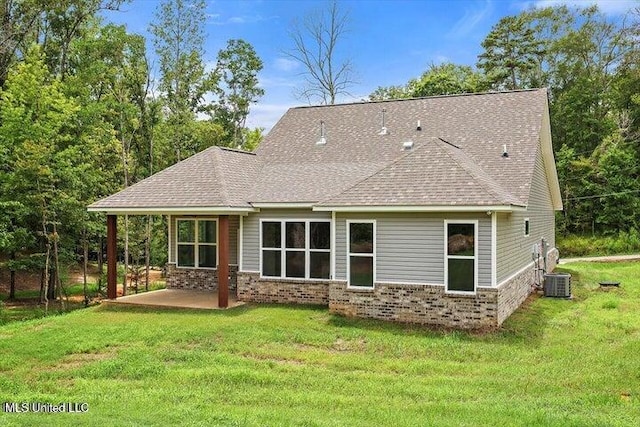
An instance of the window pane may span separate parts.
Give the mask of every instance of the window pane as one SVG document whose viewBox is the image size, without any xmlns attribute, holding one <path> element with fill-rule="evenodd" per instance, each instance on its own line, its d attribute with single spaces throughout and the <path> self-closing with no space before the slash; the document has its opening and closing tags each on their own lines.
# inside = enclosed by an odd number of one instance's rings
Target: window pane
<svg viewBox="0 0 640 427">
<path fill-rule="evenodd" d="M 194 222 L 196 221 L 190 220 L 177 220 L 178 236 L 178 242 L 195 242 L 195 227 Z"/>
<path fill-rule="evenodd" d="M 350 252 L 355 253 L 373 253 L 373 223 L 350 223 Z"/>
<path fill-rule="evenodd" d="M 474 259 L 448 259 L 448 291 L 465 291 L 474 292 Z"/>
<path fill-rule="evenodd" d="M 272 276 L 281 277 L 281 250 L 263 250 L 263 257 L 262 276 Z"/>
<path fill-rule="evenodd" d="M 178 266 L 191 267 L 195 267 L 195 256 L 194 245 L 178 245 Z"/>
<path fill-rule="evenodd" d="M 202 243 L 216 243 L 216 221 L 210 220 L 199 220 L 198 223 L 198 241 Z"/>
<path fill-rule="evenodd" d="M 294 248 L 305 249 L 305 222 L 286 222 L 286 248 Z"/>
<path fill-rule="evenodd" d="M 280 222 L 262 222 L 262 243 L 263 247 L 281 248 L 281 226 Z"/>
<path fill-rule="evenodd" d="M 350 256 L 350 286 L 354 286 L 373 287 L 373 257 Z"/>
<path fill-rule="evenodd" d="M 469 256 L 474 256 L 474 224 L 448 224 L 448 235 L 447 237 L 448 255 Z"/>
<path fill-rule="evenodd" d="M 304 278 L 305 274 L 305 252 L 301 251 L 286 251 L 286 277 L 299 277 Z"/>
<path fill-rule="evenodd" d="M 323 279 L 329 279 L 330 273 L 330 252 L 310 252 L 310 278 Z"/>
<path fill-rule="evenodd" d="M 310 249 L 330 249 L 330 223 L 326 222 L 310 222 Z"/>
<path fill-rule="evenodd" d="M 199 248 L 199 257 L 198 261 L 199 267 L 204 267 L 215 268 L 217 267 L 216 258 L 216 254 L 217 250 L 216 246 L 205 245 L 201 245 Z"/>
</svg>

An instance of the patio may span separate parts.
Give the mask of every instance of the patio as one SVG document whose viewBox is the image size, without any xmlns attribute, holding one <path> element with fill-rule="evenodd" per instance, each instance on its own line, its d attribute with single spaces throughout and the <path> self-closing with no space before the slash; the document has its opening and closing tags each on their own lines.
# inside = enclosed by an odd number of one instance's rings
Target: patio
<svg viewBox="0 0 640 427">
<path fill-rule="evenodd" d="M 219 309 L 218 298 L 218 292 L 205 291 L 174 289 L 163 289 L 159 290 L 125 296 L 103 301 L 109 304 L 120 305 L 158 306 L 174 308 L 207 309 Z M 237 301 L 235 296 L 229 295 L 227 308 L 233 308 L 244 304 L 244 302 Z"/>
</svg>

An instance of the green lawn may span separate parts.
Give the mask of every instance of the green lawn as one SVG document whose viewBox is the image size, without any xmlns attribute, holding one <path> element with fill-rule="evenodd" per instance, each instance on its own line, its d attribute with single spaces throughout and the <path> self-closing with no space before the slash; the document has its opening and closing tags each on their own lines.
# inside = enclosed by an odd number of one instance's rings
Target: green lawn
<svg viewBox="0 0 640 427">
<path fill-rule="evenodd" d="M 266 305 L 211 312 L 130 309 L 98 307 L 47 318 L 0 326 L 0 402 L 88 402 L 89 412 L 70 414 L 0 413 L 0 425 L 85 425 L 320 426 L 540 426 L 637 426 L 640 419 L 640 263 L 572 264 L 567 270 L 574 274 L 574 300 L 535 298 L 513 315 L 500 331 L 483 335 L 458 332 L 441 332 L 374 321 L 347 319 L 328 314 L 327 309 Z M 621 280 L 622 288 L 603 291 L 596 284 L 600 280 Z"/>
</svg>

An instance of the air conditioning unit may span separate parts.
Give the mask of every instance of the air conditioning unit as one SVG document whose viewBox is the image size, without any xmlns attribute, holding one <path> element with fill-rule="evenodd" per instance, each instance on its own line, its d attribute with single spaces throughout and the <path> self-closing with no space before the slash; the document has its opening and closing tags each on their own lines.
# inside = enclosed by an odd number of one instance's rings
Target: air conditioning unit
<svg viewBox="0 0 640 427">
<path fill-rule="evenodd" d="M 551 274 L 544 274 L 544 287 L 543 289 L 545 297 L 552 297 L 571 298 L 571 275 L 566 273 L 553 273 Z"/>
</svg>

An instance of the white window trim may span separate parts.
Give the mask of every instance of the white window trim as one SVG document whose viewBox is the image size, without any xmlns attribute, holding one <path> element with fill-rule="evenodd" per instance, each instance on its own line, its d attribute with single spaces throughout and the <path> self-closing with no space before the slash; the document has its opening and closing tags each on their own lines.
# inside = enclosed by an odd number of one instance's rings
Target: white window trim
<svg viewBox="0 0 640 427">
<path fill-rule="evenodd" d="M 328 219 L 270 218 L 261 218 L 259 221 L 259 271 L 261 279 L 276 279 L 299 280 L 323 282 L 331 280 L 331 271 L 333 271 L 333 261 L 331 255 L 332 250 L 331 246 L 334 242 L 332 221 Z M 330 237 L 330 249 L 310 249 L 310 223 L 315 222 L 329 223 Z M 330 269 L 330 274 L 328 279 L 310 277 L 310 255 L 312 252 L 316 253 L 320 252 L 329 253 Z M 286 248 L 286 222 L 301 222 L 305 224 L 305 248 Z M 305 253 L 305 277 L 290 277 L 286 276 L 286 251 L 297 251 Z M 281 276 L 263 276 L 263 250 L 279 250 L 281 253 Z M 281 229 L 281 248 L 263 247 L 262 236 L 263 222 L 279 222 Z"/>
<path fill-rule="evenodd" d="M 526 217 L 528 218 L 524 218 L 524 222 L 523 224 L 524 228 L 523 231 L 524 237 L 529 237 L 531 233 L 531 225 L 530 218 Z M 528 233 L 526 232 L 528 231 Z M 528 226 L 527 225 L 528 223 Z M 527 229 L 528 227 L 528 230 Z"/>
<path fill-rule="evenodd" d="M 375 289 L 376 280 L 377 248 L 377 225 L 376 220 L 357 219 L 349 220 L 346 220 L 346 269 L 347 289 L 356 290 L 371 290 Z M 373 251 L 371 254 L 361 253 L 350 253 L 350 223 L 360 223 L 373 224 Z M 373 278 L 371 287 L 361 286 L 352 286 L 350 282 L 350 257 L 352 256 L 373 257 Z"/>
<path fill-rule="evenodd" d="M 175 220 L 176 234 L 175 251 L 175 264 L 177 268 L 190 269 L 216 270 L 219 263 L 219 222 L 217 217 L 177 217 Z M 215 221 L 216 225 L 216 243 L 200 243 L 199 240 L 198 221 L 203 221 Z M 216 246 L 216 267 L 199 267 L 199 252 L 198 248 L 200 245 L 205 246 Z M 178 221 L 194 221 L 194 226 L 195 242 L 179 242 Z M 178 260 L 178 247 L 180 244 L 185 245 L 194 245 L 194 266 L 180 266 Z"/>
<path fill-rule="evenodd" d="M 168 246 L 167 244 L 168 250 L 168 259 L 167 263 L 170 264 L 176 264 L 177 262 L 178 261 L 173 261 L 171 256 L 172 238 L 172 232 L 171 232 L 173 224 L 172 223 L 173 220 L 172 215 L 168 215 L 168 237 L 167 235 L 168 241 Z M 177 251 L 177 247 L 176 245 L 176 249 Z"/>
<path fill-rule="evenodd" d="M 445 292 L 446 294 L 471 295 L 475 295 L 478 287 L 478 265 L 479 243 L 478 239 L 479 229 L 479 220 L 474 220 L 457 219 L 455 220 L 444 220 L 444 274 Z M 474 224 L 474 257 L 464 256 L 448 255 L 448 224 Z M 466 291 L 448 290 L 448 259 L 474 259 L 474 278 L 473 291 Z"/>
</svg>

